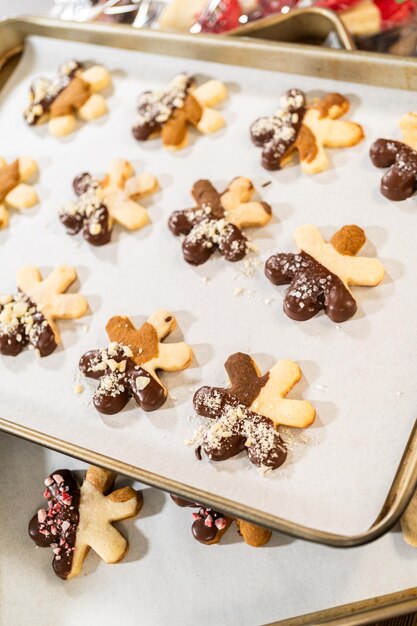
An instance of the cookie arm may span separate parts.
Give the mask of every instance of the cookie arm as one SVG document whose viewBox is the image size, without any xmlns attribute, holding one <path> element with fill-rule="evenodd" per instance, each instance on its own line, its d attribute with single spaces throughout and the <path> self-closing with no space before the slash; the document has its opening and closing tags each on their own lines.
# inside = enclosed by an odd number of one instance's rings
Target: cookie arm
<svg viewBox="0 0 417 626">
<path fill-rule="evenodd" d="M 118 530 L 111 525 L 106 519 L 105 522 L 97 528 L 97 532 L 91 532 L 89 542 L 91 547 L 106 563 L 110 564 L 119 562 L 124 556 L 126 554 L 128 547 L 128 543 Z M 118 518 L 123 520 L 123 517 Z"/>
<path fill-rule="evenodd" d="M 323 140 L 323 145 L 330 147 L 349 147 L 357 144 L 364 136 L 362 128 L 359 124 L 349 121 L 331 120 L 327 120 L 326 133 Z"/>
<path fill-rule="evenodd" d="M 69 287 L 76 279 L 77 275 L 73 267 L 69 266 L 58 266 L 48 275 L 46 279 L 42 281 L 42 289 L 47 291 L 50 293 L 62 293 L 66 291 Z"/>
<path fill-rule="evenodd" d="M 192 358 L 192 349 L 184 342 L 177 342 L 179 343 L 167 344 L 159 344 L 159 353 L 157 357 L 152 360 L 153 369 L 161 369 L 165 371 L 177 371 L 185 369 L 189 364 Z"/>
<path fill-rule="evenodd" d="M 142 495 L 130 487 L 126 486 L 111 493 L 106 497 L 109 516 L 110 521 L 116 521 L 126 519 L 134 516 L 138 514 L 143 504 L 143 500 Z"/>
<path fill-rule="evenodd" d="M 16 283 L 18 288 L 25 293 L 30 295 L 32 289 L 40 284 L 42 279 L 41 275 L 39 271 L 36 267 L 26 266 L 19 269 L 16 274 Z"/>
<path fill-rule="evenodd" d="M 287 400 L 284 397 L 295 385 L 301 378 L 301 370 L 293 361 L 287 360 L 281 360 L 270 370 L 268 380 L 251 406 L 252 410 L 273 420 L 276 426 L 280 425 L 284 425 L 302 428 L 309 426 L 314 420 L 315 416 L 315 411 L 311 404 L 307 401 L 297 400 Z"/>
<path fill-rule="evenodd" d="M 362 286 L 376 286 L 383 280 L 384 274 L 384 267 L 378 259 L 363 257 L 351 257 L 344 255 L 338 255 L 341 257 L 335 265 L 335 270 L 329 268 L 340 276 L 346 284 Z"/>
<path fill-rule="evenodd" d="M 50 305 L 44 308 L 44 313 L 54 319 L 77 319 L 83 316 L 87 312 L 88 306 L 87 300 L 80 294 L 60 294 L 52 297 Z"/>
<path fill-rule="evenodd" d="M 228 96 L 228 92 L 226 86 L 221 82 L 217 80 L 210 80 L 195 89 L 192 93 L 193 97 L 197 100 L 202 107 L 211 107 L 216 105 L 225 100 Z"/>
<path fill-rule="evenodd" d="M 135 201 L 125 198 L 121 198 L 117 201 L 109 202 L 108 206 L 111 217 L 117 222 L 129 230 L 137 230 L 148 224 L 149 220 L 147 210 Z"/>
<path fill-rule="evenodd" d="M 262 226 L 268 223 L 271 218 L 271 209 L 268 204 L 260 202 L 248 202 L 237 205 L 237 207 L 226 214 L 226 220 L 240 228 Z"/>
<path fill-rule="evenodd" d="M 362 257 L 355 257 L 338 253 L 336 249 L 330 244 L 325 242 L 316 226 L 308 225 L 297 228 L 294 234 L 294 239 L 298 247 L 305 252 L 310 255 L 330 271 L 340 277 L 346 284 L 368 286 L 374 286 L 380 283 L 384 276 L 384 268 L 381 262 L 377 259 Z"/>
</svg>

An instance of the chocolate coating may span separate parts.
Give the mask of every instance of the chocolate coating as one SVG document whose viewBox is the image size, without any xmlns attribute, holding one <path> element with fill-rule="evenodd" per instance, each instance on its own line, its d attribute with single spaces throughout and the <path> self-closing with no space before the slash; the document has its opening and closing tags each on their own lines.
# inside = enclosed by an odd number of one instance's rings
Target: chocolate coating
<svg viewBox="0 0 417 626">
<path fill-rule="evenodd" d="M 77 74 L 83 67 L 83 64 L 74 60 L 64 64 L 58 69 L 58 74 L 54 80 L 39 78 L 33 82 L 30 89 L 31 101 L 24 113 L 25 121 L 30 125 L 36 125 L 44 116 L 50 112 L 51 107 L 60 94 L 66 89 Z"/>
<path fill-rule="evenodd" d="M 220 513 L 210 508 L 206 508 L 200 504 L 179 497 L 172 494 L 170 494 L 174 503 L 181 507 L 199 508 L 198 512 L 193 514 L 194 521 L 192 525 L 192 533 L 195 539 L 200 542 L 205 544 L 214 542 L 218 535 L 219 531 L 223 529 L 227 523 L 226 519 L 223 513 Z"/>
<path fill-rule="evenodd" d="M 76 539 L 76 534 L 79 518 L 80 489 L 73 473 L 69 470 L 62 469 L 56 471 L 47 478 L 45 482 L 46 488 L 44 494 L 49 506 L 38 511 L 29 522 L 28 531 L 31 538 L 39 547 L 52 547 L 54 551 L 53 568 L 56 575 L 63 579 L 67 578 L 71 571 Z"/>
<path fill-rule="evenodd" d="M 59 214 L 60 220 L 65 227 L 68 234 L 73 235 L 78 233 L 82 230 L 85 240 L 95 246 L 101 246 L 106 244 L 111 240 L 112 226 L 111 216 L 107 207 L 101 200 L 98 194 L 98 189 L 101 183 L 88 173 L 82 173 L 74 178 L 73 183 L 73 188 L 78 198 L 77 200 L 68 204 L 62 208 Z"/>
<path fill-rule="evenodd" d="M 295 143 L 301 128 L 303 118 L 306 110 L 305 105 L 305 96 L 303 92 L 297 89 L 291 89 L 281 96 L 281 105 L 282 109 L 272 116 L 260 118 L 253 123 L 250 129 L 251 139 L 256 146 L 262 147 L 262 154 L 261 161 L 264 168 L 271 171 L 280 169 L 282 160 L 291 150 Z"/>
<path fill-rule="evenodd" d="M 55 335 L 52 328 L 42 313 L 30 299 L 20 292 L 17 294 L 9 297 L 7 302 L 0 304 L 0 353 L 7 356 L 17 356 L 27 345 L 31 345 L 38 352 L 41 357 L 47 356 L 53 352 L 57 346 Z"/>
<path fill-rule="evenodd" d="M 322 309 L 332 321 L 339 323 L 348 319 L 354 315 L 357 309 L 356 303 L 352 295 L 339 277 L 332 273 L 304 251 L 297 254 L 275 254 L 268 259 L 265 265 L 265 275 L 275 285 L 290 284 L 284 298 L 283 308 L 285 313 L 291 318 L 298 321 L 304 321 L 310 319 Z"/>
<path fill-rule="evenodd" d="M 154 134 L 160 131 L 163 126 L 171 117 L 176 110 L 183 107 L 187 96 L 194 84 L 194 77 L 188 74 L 184 73 L 176 76 L 170 84 L 165 90 L 157 91 L 146 91 L 139 98 L 137 118 L 136 122 L 132 129 L 133 136 L 139 141 L 144 141 L 150 138 Z"/>
<path fill-rule="evenodd" d="M 379 139 L 372 144 L 370 151 L 370 157 L 373 164 L 379 168 L 389 168 L 382 178 L 380 188 L 383 195 L 389 199 L 395 201 L 401 201 L 413 195 L 417 188 L 417 152 L 407 145 L 399 141 Z"/>
<path fill-rule="evenodd" d="M 212 461 L 222 461 L 232 457 L 246 450 L 249 459 L 253 464 L 271 469 L 277 469 L 285 462 L 287 455 L 286 446 L 271 420 L 248 409 L 241 399 L 231 394 L 227 389 L 211 387 L 202 387 L 195 393 L 193 401 L 194 408 L 199 415 L 219 421 L 219 427 L 216 432 L 210 431 L 210 436 L 204 438 L 201 445 L 202 449 Z"/>
<path fill-rule="evenodd" d="M 80 358 L 79 369 L 85 376 L 100 381 L 93 398 L 94 405 L 98 412 L 108 415 L 112 415 L 121 411 L 128 402 L 130 398 L 134 398 L 138 406 L 147 412 L 160 408 L 166 400 L 166 390 L 146 369 L 135 364 L 131 357 L 126 355 L 126 348 L 119 344 L 112 344 L 108 350 L 94 350 L 86 353 Z M 115 369 L 115 363 L 120 367 Z"/>
</svg>

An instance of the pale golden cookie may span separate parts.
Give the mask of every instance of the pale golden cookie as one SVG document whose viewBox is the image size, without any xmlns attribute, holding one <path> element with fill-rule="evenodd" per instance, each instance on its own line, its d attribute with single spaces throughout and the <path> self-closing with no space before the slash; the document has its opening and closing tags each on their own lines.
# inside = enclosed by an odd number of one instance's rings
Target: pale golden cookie
<svg viewBox="0 0 417 626">
<path fill-rule="evenodd" d="M 58 329 L 55 323 L 56 319 L 76 319 L 82 317 L 87 312 L 88 306 L 87 300 L 81 294 L 65 293 L 77 278 L 76 270 L 69 266 L 58 266 L 44 280 L 36 267 L 26 266 L 18 270 L 16 277 L 17 286 L 36 306 L 53 330 L 56 343 L 60 341 Z"/>
<path fill-rule="evenodd" d="M 161 134 L 164 147 L 174 151 L 183 148 L 188 144 L 188 125 L 193 126 L 203 134 L 207 134 L 215 132 L 224 126 L 224 117 L 213 107 L 227 98 L 227 90 L 224 84 L 216 80 L 210 80 L 196 88 L 194 77 L 187 74 L 178 74 L 171 82 L 165 90 L 145 92 L 139 99 L 137 119 L 132 131 L 135 138 L 140 141 L 146 140 Z"/>
<path fill-rule="evenodd" d="M 70 235 L 74 235 L 82 230 L 85 239 L 92 245 L 99 246 L 106 244 L 111 240 L 112 229 L 115 222 L 132 231 L 140 229 L 149 222 L 148 210 L 139 203 L 140 199 L 157 191 L 158 183 L 155 177 L 147 173 L 136 174 L 130 162 L 120 159 L 111 162 L 109 169 L 103 180 L 94 177 L 87 173 L 79 174 L 73 181 L 73 188 L 78 197 L 75 201 L 67 203 L 59 212 L 60 219 Z"/>
</svg>

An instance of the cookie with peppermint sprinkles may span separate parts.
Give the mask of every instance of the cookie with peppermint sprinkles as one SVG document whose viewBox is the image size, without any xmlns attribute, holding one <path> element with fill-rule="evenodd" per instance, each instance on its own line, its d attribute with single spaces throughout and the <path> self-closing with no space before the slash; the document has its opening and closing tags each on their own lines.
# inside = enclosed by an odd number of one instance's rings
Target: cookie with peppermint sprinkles
<svg viewBox="0 0 417 626">
<path fill-rule="evenodd" d="M 193 520 L 192 529 L 192 534 L 196 540 L 207 545 L 218 543 L 223 535 L 234 520 L 239 528 L 239 533 L 247 544 L 253 547 L 260 547 L 268 543 L 272 533 L 269 530 L 246 521 L 229 517 L 210 508 L 192 501 L 187 500 L 171 494 L 171 498 L 178 506 L 183 507 L 198 508 L 197 512 L 192 513 Z"/>
<path fill-rule="evenodd" d="M 286 396 L 301 378 L 301 371 L 293 361 L 287 360 L 278 361 L 271 370 L 262 376 L 254 360 L 247 354 L 237 353 L 230 356 L 225 363 L 225 368 L 231 383 L 228 388 L 212 387 L 202 387 L 196 391 L 193 401 L 194 410 L 206 420 L 186 445 L 197 445 L 196 454 L 201 460 L 201 450 L 213 461 L 224 461 L 246 450 L 250 462 L 267 471 L 277 469 L 285 462 L 287 455 L 286 446 L 277 429 L 281 425 L 303 428 L 307 428 L 315 419 L 315 410 L 308 401 L 286 399 Z"/>
<path fill-rule="evenodd" d="M 125 487 L 111 492 L 116 474 L 90 465 L 84 480 L 80 486 L 74 473 L 65 469 L 56 471 L 45 479 L 44 497 L 47 501 L 47 506 L 38 510 L 29 523 L 29 536 L 40 547 L 51 547 L 54 555 L 52 564 L 55 574 L 64 580 L 73 578 L 80 574 L 84 560 L 90 547 L 107 563 L 116 563 L 124 557 L 128 548 L 128 542 L 111 523 L 138 515 L 142 505 L 142 496 L 130 487 Z"/>
</svg>

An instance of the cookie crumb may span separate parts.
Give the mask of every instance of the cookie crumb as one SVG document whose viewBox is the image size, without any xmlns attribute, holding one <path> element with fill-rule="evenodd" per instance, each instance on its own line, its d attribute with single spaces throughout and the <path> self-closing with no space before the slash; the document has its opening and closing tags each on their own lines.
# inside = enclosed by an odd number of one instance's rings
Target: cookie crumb
<svg viewBox="0 0 417 626">
<path fill-rule="evenodd" d="M 236 297 L 243 294 L 244 293 L 244 289 L 241 287 L 236 287 L 233 292 L 233 296 Z"/>
<path fill-rule="evenodd" d="M 74 393 L 76 394 L 80 394 L 84 392 L 84 386 L 80 384 L 76 384 L 73 389 Z"/>
<path fill-rule="evenodd" d="M 203 276 L 202 279 L 203 284 L 205 284 L 206 285 L 209 281 L 209 277 L 205 276 Z"/>
</svg>

